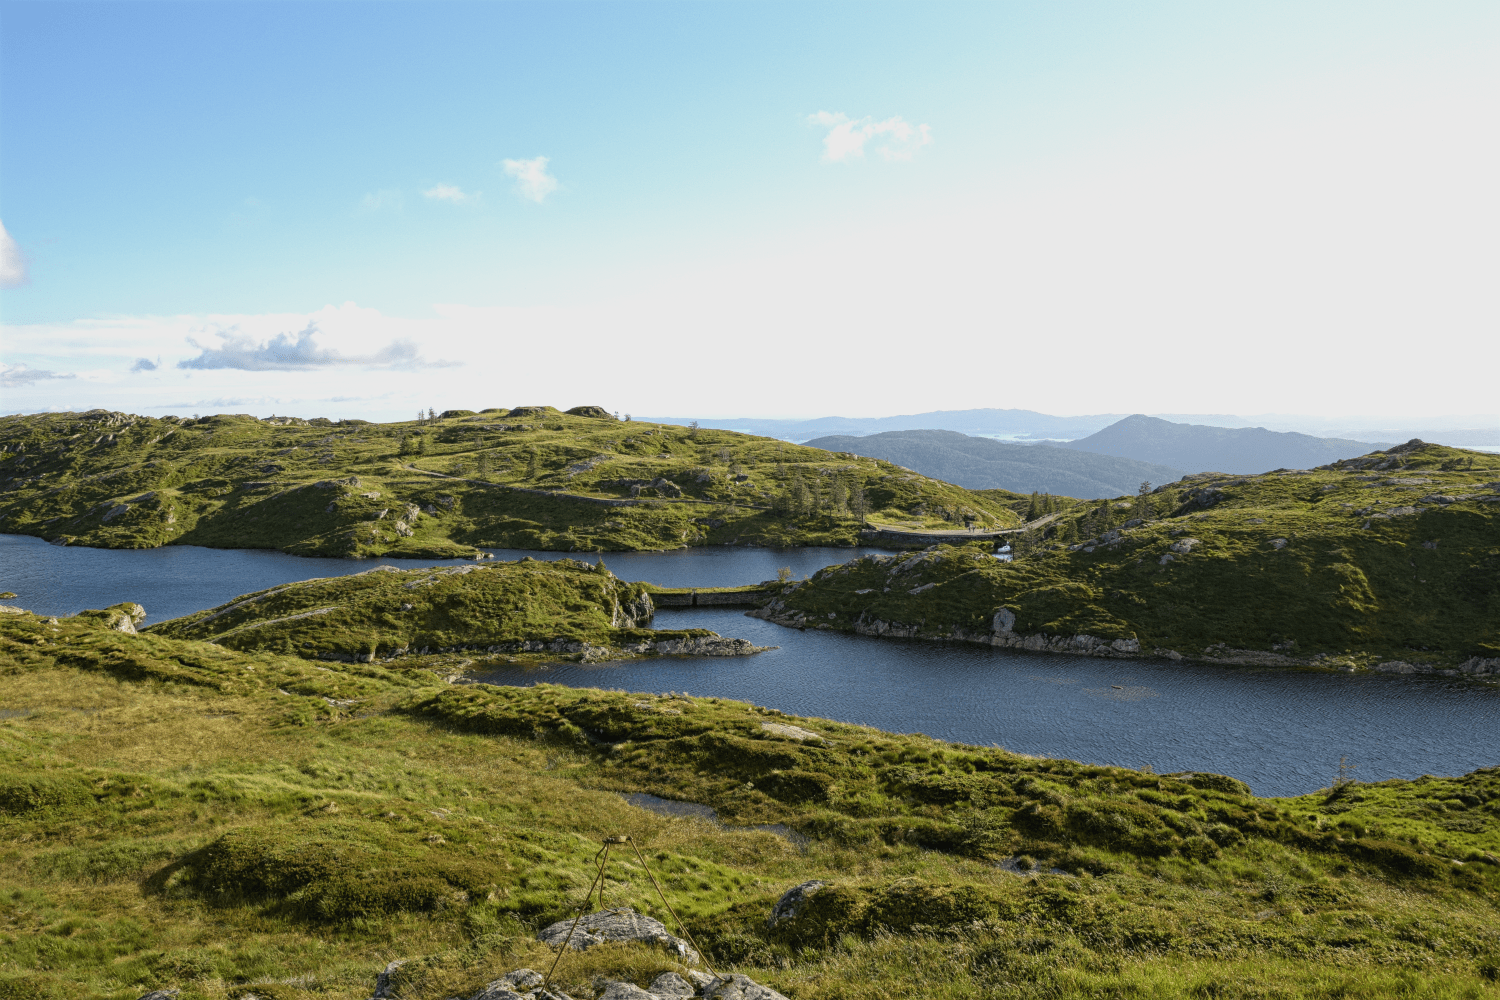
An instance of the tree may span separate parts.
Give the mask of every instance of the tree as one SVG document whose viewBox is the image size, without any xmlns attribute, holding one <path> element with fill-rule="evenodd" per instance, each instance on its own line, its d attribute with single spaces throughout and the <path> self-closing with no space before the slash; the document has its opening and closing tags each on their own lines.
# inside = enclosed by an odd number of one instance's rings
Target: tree
<svg viewBox="0 0 1500 1000">
<path fill-rule="evenodd" d="M 417 450 L 418 454 L 425 457 L 428 453 L 428 438 L 425 434 L 418 437 Z"/>
<path fill-rule="evenodd" d="M 410 454 L 412 450 L 410 440 L 407 435 L 403 434 L 398 436 L 397 440 L 399 456 L 406 456 Z"/>
<path fill-rule="evenodd" d="M 778 582 L 783 583 L 789 582 L 792 576 L 792 571 L 790 566 L 782 567 L 777 570 L 777 578 Z"/>
<path fill-rule="evenodd" d="M 480 478 L 485 479 L 489 478 L 491 467 L 491 454 L 486 451 L 479 454 L 477 460 L 477 473 Z"/>
<path fill-rule="evenodd" d="M 791 490 L 793 509 L 797 516 L 806 516 L 811 513 L 814 508 L 815 500 L 800 474 L 794 472 Z"/>
<path fill-rule="evenodd" d="M 689 436 L 696 439 L 699 431 L 699 423 L 695 420 L 689 423 Z"/>
<path fill-rule="evenodd" d="M 437 418 L 436 410 L 432 408 L 428 408 L 427 415 L 429 423 L 435 422 Z"/>
<path fill-rule="evenodd" d="M 1039 503 L 1039 495 L 1038 491 L 1033 491 L 1031 495 L 1031 500 L 1024 519 L 1028 522 L 1035 520 L 1041 515 Z"/>
<path fill-rule="evenodd" d="M 420 409 L 417 411 L 416 422 L 418 426 L 426 424 L 424 410 Z"/>
<path fill-rule="evenodd" d="M 525 475 L 527 479 L 533 479 L 538 475 L 539 461 L 538 452 L 534 448 L 529 452 L 528 462 Z"/>
<path fill-rule="evenodd" d="M 1150 494 L 1152 485 L 1149 481 L 1143 481 L 1138 488 L 1136 499 L 1135 513 L 1138 518 L 1146 519 L 1151 516 Z"/>
<path fill-rule="evenodd" d="M 850 508 L 852 513 L 859 518 L 862 524 L 866 524 L 870 506 L 863 486 L 856 485 L 850 496 Z"/>
<path fill-rule="evenodd" d="M 849 495 L 848 487 L 842 476 L 837 476 L 834 480 L 832 487 L 832 502 L 834 515 L 847 515 Z"/>
</svg>

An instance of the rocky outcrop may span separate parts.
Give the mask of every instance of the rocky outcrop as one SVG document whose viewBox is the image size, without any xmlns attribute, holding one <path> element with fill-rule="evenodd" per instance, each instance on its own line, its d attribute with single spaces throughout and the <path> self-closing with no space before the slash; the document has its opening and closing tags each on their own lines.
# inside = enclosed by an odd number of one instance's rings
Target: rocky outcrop
<svg viewBox="0 0 1500 1000">
<path fill-rule="evenodd" d="M 565 945 L 572 950 L 584 950 L 603 943 L 633 941 L 662 946 L 680 960 L 690 964 L 698 964 L 700 957 L 687 941 L 670 934 L 662 922 L 626 908 L 595 911 L 576 920 L 562 920 L 548 926 L 538 933 L 537 939 L 552 948 L 561 948 Z"/>
<path fill-rule="evenodd" d="M 779 925 L 794 920 L 811 898 L 821 889 L 830 884 L 821 880 L 810 880 L 793 887 L 785 892 L 778 900 L 767 919 L 767 928 L 773 930 Z"/>
<path fill-rule="evenodd" d="M 692 637 L 679 639 L 661 640 L 649 644 L 651 651 L 664 655 L 686 655 L 719 657 L 750 655 L 778 647 L 758 647 L 746 640 L 715 635 L 699 637 Z"/>
<path fill-rule="evenodd" d="M 712 974 L 690 970 L 685 978 L 673 970 L 657 975 L 645 989 L 624 980 L 595 980 L 594 989 L 599 990 L 598 1000 L 686 1000 L 690 998 L 714 998 L 718 1000 L 788 1000 L 784 995 L 741 974 Z M 573 1000 L 568 995 L 553 987 L 542 988 L 543 976 L 530 969 L 519 969 L 489 983 L 478 992 L 468 995 L 462 1000 Z M 168 1000 L 176 991 L 161 995 L 151 994 L 141 1000 Z M 381 994 L 378 990 L 373 1000 L 385 1000 L 389 994 Z"/>
</svg>

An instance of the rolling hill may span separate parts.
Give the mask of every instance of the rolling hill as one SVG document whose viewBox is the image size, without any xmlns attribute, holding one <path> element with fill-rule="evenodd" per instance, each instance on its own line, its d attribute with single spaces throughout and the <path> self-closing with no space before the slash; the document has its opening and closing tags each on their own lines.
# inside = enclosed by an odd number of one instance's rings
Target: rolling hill
<svg viewBox="0 0 1500 1000">
<path fill-rule="evenodd" d="M 458 410 L 400 423 L 219 415 L 198 419 L 154 418 L 100 410 L 0 417 L 0 531 L 66 543 L 121 549 L 184 543 L 222 548 L 273 548 L 300 555 L 341 556 L 463 557 L 483 546 L 578 551 L 663 549 L 705 544 L 852 545 L 865 522 L 918 528 L 970 523 L 998 529 L 1019 524 L 1012 497 L 978 493 L 874 460 L 730 432 L 617 420 L 600 408 L 531 406 L 483 411 Z"/>
<path fill-rule="evenodd" d="M 1185 474 L 1178 468 L 1126 458 L 1088 454 L 1046 445 L 1019 445 L 965 435 L 946 430 L 913 430 L 888 432 L 861 437 L 833 436 L 814 439 L 807 446 L 882 459 L 972 490 L 1001 489 L 1020 493 L 1041 492 L 1087 499 L 1134 493 L 1142 481 L 1157 483 L 1173 481 Z"/>
</svg>

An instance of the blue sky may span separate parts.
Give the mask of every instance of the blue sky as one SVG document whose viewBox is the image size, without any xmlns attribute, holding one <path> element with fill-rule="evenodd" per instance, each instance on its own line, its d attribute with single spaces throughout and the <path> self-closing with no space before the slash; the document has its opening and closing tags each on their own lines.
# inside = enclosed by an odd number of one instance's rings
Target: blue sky
<svg viewBox="0 0 1500 1000">
<path fill-rule="evenodd" d="M 1418 385 L 1376 407 L 1353 386 L 1389 371 L 1380 357 L 1431 337 L 1495 362 L 1500 93 L 1500 8 L 1493 4 L 1237 4 L 44 3 L 0 3 L 0 208 L 5 412 L 101 405 L 152 413 L 185 408 L 397 416 L 415 407 L 600 403 L 612 409 L 716 415 L 872 414 L 974 406 L 1023 406 L 1053 412 L 1160 410 L 1493 414 L 1491 401 Z M 947 358 L 962 371 L 909 367 L 913 358 Z M 1143 384 L 1175 397 L 1143 405 Z"/>
</svg>

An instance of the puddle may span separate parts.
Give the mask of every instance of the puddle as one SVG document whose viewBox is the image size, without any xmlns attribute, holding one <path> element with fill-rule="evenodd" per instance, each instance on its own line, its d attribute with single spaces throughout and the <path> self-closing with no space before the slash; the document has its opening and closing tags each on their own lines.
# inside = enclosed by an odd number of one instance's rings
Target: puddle
<svg viewBox="0 0 1500 1000">
<path fill-rule="evenodd" d="M 714 824 L 728 831 L 760 831 L 772 833 L 785 839 L 805 852 L 809 841 L 807 837 L 783 824 L 730 825 L 721 822 L 713 808 L 703 804 L 662 798 L 648 793 L 630 793 L 621 795 L 627 804 L 662 815 L 680 818 L 697 818 Z"/>
</svg>

